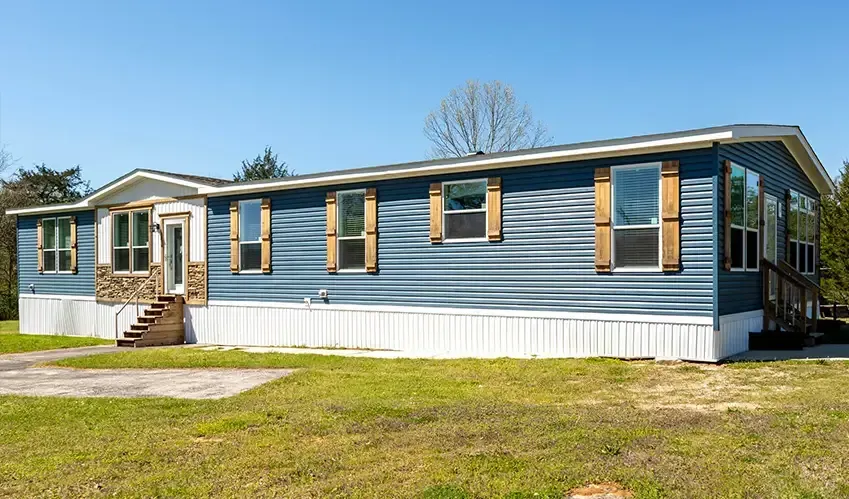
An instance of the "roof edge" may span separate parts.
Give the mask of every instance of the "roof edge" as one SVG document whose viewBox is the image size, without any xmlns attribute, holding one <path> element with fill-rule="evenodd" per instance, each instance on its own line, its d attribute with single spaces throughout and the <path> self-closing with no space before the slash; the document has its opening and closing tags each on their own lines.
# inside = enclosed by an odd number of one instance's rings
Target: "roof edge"
<svg viewBox="0 0 849 499">
<path fill-rule="evenodd" d="M 729 125 L 716 127 L 668 133 L 580 143 L 468 157 L 352 169 L 296 176 L 264 181 L 242 182 L 219 186 L 190 181 L 177 175 L 151 170 L 137 169 L 99 189 L 78 203 L 6 210 L 6 214 L 18 215 L 82 210 L 94 208 L 93 201 L 140 176 L 190 186 L 197 189 L 198 193 L 210 196 L 221 196 L 322 186 L 339 185 L 361 182 L 475 171 L 601 158 L 710 147 L 714 142 L 725 143 L 752 141 L 782 140 L 821 194 L 832 194 L 835 189 L 834 183 L 798 126 L 774 125 Z"/>
<path fill-rule="evenodd" d="M 6 215 L 23 215 L 45 213 L 53 213 L 65 211 L 80 211 L 94 208 L 96 200 L 111 192 L 121 189 L 139 178 L 143 178 L 181 185 L 199 190 L 211 186 L 207 184 L 190 181 L 177 175 L 166 172 L 142 169 L 136 169 L 108 183 L 77 202 L 73 203 L 16 208 L 6 210 Z"/>
</svg>

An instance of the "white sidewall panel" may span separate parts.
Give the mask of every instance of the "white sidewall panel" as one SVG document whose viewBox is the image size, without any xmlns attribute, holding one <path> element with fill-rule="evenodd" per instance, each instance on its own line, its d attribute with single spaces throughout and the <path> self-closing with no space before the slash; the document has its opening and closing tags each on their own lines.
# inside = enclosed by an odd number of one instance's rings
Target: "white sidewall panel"
<svg viewBox="0 0 849 499">
<path fill-rule="evenodd" d="M 21 333 L 28 334 L 72 335 L 83 336 L 96 336 L 96 327 L 97 305 L 93 298 L 88 299 L 82 298 L 52 296 L 48 297 L 44 296 L 33 297 L 27 295 L 19 297 L 19 329 Z"/>
<path fill-rule="evenodd" d="M 402 310 L 387 308 L 340 306 L 297 307 L 292 305 L 227 302 L 212 302 L 206 306 L 190 305 L 185 307 L 187 342 L 230 345 L 331 347 L 399 350 L 419 354 L 448 354 L 475 357 L 595 357 L 679 359 L 712 362 L 748 350 L 748 332 L 761 329 L 762 311 L 720 317 L 720 330 L 716 332 L 704 317 L 692 317 L 689 324 L 685 317 L 643 316 L 576 316 L 538 313 L 521 315 L 512 311 L 410 308 Z M 93 336 L 110 339 L 115 338 L 115 315 L 121 304 L 98 303 L 91 297 L 27 295 L 19 297 L 21 333 Z M 137 319 L 135 305 L 129 305 L 118 316 L 118 333 L 126 330 Z"/>
<path fill-rule="evenodd" d="M 653 358 L 715 361 L 722 358 L 717 350 L 717 336 L 708 318 L 692 317 L 689 324 L 681 316 L 667 322 L 663 316 L 629 316 L 629 320 L 618 320 L 617 316 L 583 318 L 540 314 L 523 316 L 507 311 L 490 310 L 482 311 L 412 309 L 398 310 L 371 308 L 316 306 L 310 308 L 284 305 L 229 302 L 212 302 L 206 306 L 186 306 L 186 336 L 188 342 L 234 345 L 328 347 L 386 349 L 428 354 L 450 354 L 474 357 L 495 357 L 499 356 L 578 357 L 604 356 L 626 358 Z"/>
<path fill-rule="evenodd" d="M 723 358 L 743 352 L 747 351 L 749 347 L 749 332 L 760 332 L 763 328 L 763 310 L 752 311 L 721 316 L 719 318 L 720 327 L 717 336 L 717 343 L 716 348 L 719 355 Z"/>
<path fill-rule="evenodd" d="M 103 303 L 96 302 L 93 297 L 50 295 L 28 295 L 19 297 L 20 332 L 26 334 L 35 334 L 89 336 L 110 339 L 115 338 L 115 315 L 121 308 L 121 304 Z M 130 304 L 121 311 L 118 318 L 118 330 L 119 334 L 130 327 L 137 319 L 135 304 Z M 148 305 L 139 304 L 141 314 Z"/>
</svg>

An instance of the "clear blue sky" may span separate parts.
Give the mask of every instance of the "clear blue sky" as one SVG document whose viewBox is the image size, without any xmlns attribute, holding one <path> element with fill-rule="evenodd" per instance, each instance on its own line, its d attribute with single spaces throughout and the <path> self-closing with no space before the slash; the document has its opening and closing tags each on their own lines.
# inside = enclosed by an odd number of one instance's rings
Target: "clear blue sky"
<svg viewBox="0 0 849 499">
<path fill-rule="evenodd" d="M 484 2 L 428 1 L 412 7 L 404 2 L 167 2 L 89 2 L 0 0 L 0 139 L 24 167 L 42 161 L 57 169 L 80 164 L 95 188 L 138 166 L 229 178 L 244 158 L 253 157 L 268 144 L 300 174 L 423 159 L 430 148 L 422 133 L 423 119 L 449 90 L 470 78 L 508 82 L 549 128 L 556 144 L 736 123 L 799 124 L 833 176 L 849 153 L 849 1 L 749 1 L 699 5 L 695 2 Z"/>
</svg>

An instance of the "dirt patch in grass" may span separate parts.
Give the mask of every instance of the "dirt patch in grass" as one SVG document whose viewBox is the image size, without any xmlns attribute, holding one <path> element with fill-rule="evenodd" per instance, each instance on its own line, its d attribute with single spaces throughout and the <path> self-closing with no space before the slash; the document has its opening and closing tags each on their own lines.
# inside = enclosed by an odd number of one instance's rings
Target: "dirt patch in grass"
<svg viewBox="0 0 849 499">
<path fill-rule="evenodd" d="M 626 499 L 635 497 L 632 492 L 615 483 L 607 483 L 603 484 L 591 484 L 586 486 L 573 489 L 567 494 L 567 499 Z"/>
</svg>

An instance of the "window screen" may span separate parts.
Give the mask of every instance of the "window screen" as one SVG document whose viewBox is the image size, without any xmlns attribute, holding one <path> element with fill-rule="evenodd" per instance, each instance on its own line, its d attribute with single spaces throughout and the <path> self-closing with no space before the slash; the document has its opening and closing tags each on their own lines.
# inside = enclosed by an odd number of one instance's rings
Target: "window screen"
<svg viewBox="0 0 849 499">
<path fill-rule="evenodd" d="M 365 270 L 365 194 L 364 190 L 338 193 L 338 247 L 339 269 L 344 270 Z"/>
<path fill-rule="evenodd" d="M 641 166 L 617 168 L 613 170 L 613 264 L 615 268 L 655 268 L 659 267 L 660 227 L 659 219 L 660 207 L 660 195 L 659 191 L 660 169 L 658 165 Z"/>
<path fill-rule="evenodd" d="M 486 237 L 486 181 L 447 183 L 443 184 L 444 218 L 445 239 L 477 239 Z"/>
<path fill-rule="evenodd" d="M 261 227 L 261 200 L 248 200 L 239 202 L 239 267 L 241 271 L 248 271 L 261 270 L 261 248 L 262 244 L 261 239 L 262 232 Z"/>
</svg>

